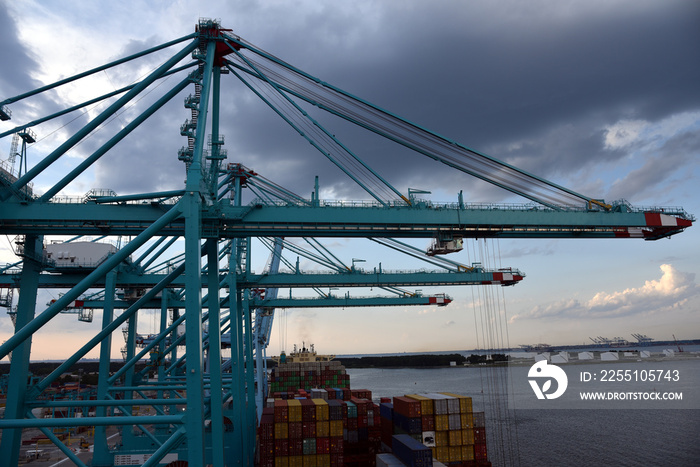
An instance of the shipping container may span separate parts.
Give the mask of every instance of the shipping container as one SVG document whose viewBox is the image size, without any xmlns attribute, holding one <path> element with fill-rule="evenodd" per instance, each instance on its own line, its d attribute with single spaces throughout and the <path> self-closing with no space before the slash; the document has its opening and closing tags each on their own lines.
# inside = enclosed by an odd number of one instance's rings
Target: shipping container
<svg viewBox="0 0 700 467">
<path fill-rule="evenodd" d="M 404 465 L 397 457 L 390 453 L 380 453 L 382 454 L 377 454 L 376 459 L 376 467 L 404 467 Z"/>
<path fill-rule="evenodd" d="M 469 413 L 473 412 L 473 406 L 471 397 L 444 392 L 439 393 L 442 394 L 453 397 L 459 399 L 460 408 L 459 413 Z"/>
<path fill-rule="evenodd" d="M 296 399 L 292 399 L 287 401 L 288 405 L 288 417 L 289 422 L 302 422 L 302 410 L 301 401 Z"/>
<path fill-rule="evenodd" d="M 420 401 L 403 396 L 398 396 L 393 398 L 393 409 L 395 414 L 398 413 L 406 417 L 412 418 L 421 416 L 421 405 Z"/>
<path fill-rule="evenodd" d="M 433 401 L 429 398 L 423 395 L 417 394 L 409 394 L 405 396 L 415 400 L 418 400 L 421 404 L 421 415 L 424 416 L 433 414 Z"/>
<path fill-rule="evenodd" d="M 449 445 L 452 446 L 459 446 L 463 444 L 462 439 L 462 431 L 460 430 L 450 430 L 449 432 L 448 430 L 448 435 Z"/>
<path fill-rule="evenodd" d="M 317 421 L 325 421 L 329 420 L 329 409 L 327 401 L 324 399 L 314 398 L 312 400 L 315 405 L 316 413 L 315 417 Z"/>
<path fill-rule="evenodd" d="M 316 424 L 316 436 L 319 437 L 329 437 L 330 435 L 330 422 L 328 421 L 317 421 Z"/>
<path fill-rule="evenodd" d="M 432 450 L 408 435 L 399 434 L 393 436 L 392 443 L 393 454 L 404 463 L 407 467 L 417 467 L 432 466 Z"/>
</svg>

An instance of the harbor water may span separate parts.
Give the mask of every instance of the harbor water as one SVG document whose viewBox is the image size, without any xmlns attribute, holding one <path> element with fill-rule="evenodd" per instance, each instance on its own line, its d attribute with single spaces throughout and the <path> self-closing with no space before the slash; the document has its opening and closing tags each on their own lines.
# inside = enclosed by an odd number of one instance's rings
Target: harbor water
<svg viewBox="0 0 700 467">
<path fill-rule="evenodd" d="M 547 466 L 663 466 L 688 467 L 700 465 L 700 410 L 696 409 L 542 409 L 509 409 L 506 385 L 498 388 L 503 380 L 495 371 L 506 372 L 506 368 L 494 369 L 483 367 L 452 367 L 428 369 L 348 369 L 352 388 L 371 390 L 374 398 L 429 392 L 449 392 L 472 396 L 475 411 L 486 412 L 489 456 L 494 465 Z M 683 362 L 685 378 L 695 379 L 683 385 L 700 392 L 700 358 Z"/>
</svg>

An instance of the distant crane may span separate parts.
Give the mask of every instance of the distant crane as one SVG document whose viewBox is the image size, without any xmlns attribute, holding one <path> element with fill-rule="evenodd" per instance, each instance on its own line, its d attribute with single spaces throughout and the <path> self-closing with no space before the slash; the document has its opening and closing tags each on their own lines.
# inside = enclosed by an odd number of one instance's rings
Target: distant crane
<svg viewBox="0 0 700 467">
<path fill-rule="evenodd" d="M 642 334 L 636 333 L 632 333 L 632 336 L 636 339 L 637 339 L 638 343 L 642 345 L 650 345 L 653 341 L 654 339 Z"/>
<path fill-rule="evenodd" d="M 675 336 L 675 334 L 672 334 L 675 343 L 677 347 L 679 352 L 683 352 L 684 351 L 680 344 L 677 340 Z"/>
</svg>

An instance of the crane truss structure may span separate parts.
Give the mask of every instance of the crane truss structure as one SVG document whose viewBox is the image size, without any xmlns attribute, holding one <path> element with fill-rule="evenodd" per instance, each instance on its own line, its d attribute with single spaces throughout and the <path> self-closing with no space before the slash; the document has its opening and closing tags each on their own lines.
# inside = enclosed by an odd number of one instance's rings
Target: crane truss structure
<svg viewBox="0 0 700 467">
<path fill-rule="evenodd" d="M 115 101 L 35 165 L 27 165 L 26 146 L 22 150 L 23 171 L 0 170 L 0 233 L 18 237 L 20 261 L 1 269 L 0 290 L 20 290 L 14 313 L 15 333 L 0 346 L 0 358 L 12 355 L 6 413 L 1 422 L 0 456 L 11 465 L 17 464 L 22 428 L 38 428 L 77 465 L 86 465 L 51 431 L 58 427 L 96 426 L 93 465 L 197 465 L 249 465 L 253 463 L 256 419 L 264 379 L 259 366 L 257 381 L 252 362 L 260 362 L 268 341 L 274 307 L 296 305 L 276 293 L 279 288 L 383 287 L 396 292 L 396 287 L 435 285 L 515 284 L 524 277 L 518 270 L 487 270 L 478 265 L 449 264 L 437 272 L 396 273 L 339 267 L 335 274 L 304 274 L 297 270 L 279 272 L 283 239 L 328 237 L 369 238 L 414 256 L 420 256 L 396 238 L 429 238 L 446 245 L 459 244 L 463 238 L 637 238 L 653 240 L 679 234 L 696 220 L 680 208 L 635 208 L 624 202 L 608 203 L 569 190 L 439 135 L 309 75 L 222 28 L 218 21 L 200 20 L 193 34 L 0 102 L 0 118 L 11 120 L 10 104 L 174 45 L 182 48 L 148 76 L 134 84 L 0 133 L 0 138 L 27 132 L 30 128 L 114 96 Z M 237 164 L 223 163 L 227 156 L 220 130 L 220 92 L 223 74 L 237 78 L 314 147 L 372 196 L 369 202 L 322 201 L 317 188 L 309 201 Z M 76 201 L 58 195 L 79 176 L 111 152 L 113 147 L 189 86 L 195 92 L 184 99 L 191 116 L 179 129 L 188 142 L 176 155 L 185 166 L 186 180 L 182 189 L 120 196 L 113 192 L 96 190 Z M 528 205 L 476 205 L 471 204 L 437 205 L 396 189 L 300 106 L 303 102 L 449 166 L 526 198 Z M 102 329 L 49 375 L 29 387 L 27 383 L 33 336 L 59 314 L 79 308 L 102 308 Z M 42 194 L 35 194 L 31 182 L 135 98 L 167 76 L 181 77 L 179 82 Z M 91 266 L 70 269 L 47 257 L 45 242 L 52 236 L 132 237 L 130 241 Z M 65 371 L 98 346 L 100 350 L 100 375 L 95 400 L 53 401 L 44 398 L 44 391 Z M 139 309 L 160 309 L 160 332 L 137 344 L 136 319 Z M 251 273 L 251 239 L 267 237 L 272 253 L 269 270 L 263 274 Z M 126 365 L 113 375 L 109 373 L 112 333 L 127 324 Z M 77 408 L 95 407 L 94 416 L 37 419 L 31 409 L 56 406 Z M 36 314 L 38 290 L 51 287 L 69 290 Z M 353 299 L 328 295 L 295 306 L 347 306 Z M 105 438 L 107 426 L 123 426 L 121 448 L 110 449 Z M 151 352 L 154 381 L 134 366 Z M 178 239 L 184 242 L 184 253 L 163 261 L 162 257 Z M 226 365 L 220 364 L 223 334 L 232 353 Z M 156 415 L 137 415 L 133 406 L 148 404 Z M 424 304 L 427 298 L 407 293 L 404 300 Z M 244 187 L 257 196 L 247 205 L 242 200 Z M 360 306 L 382 304 L 372 299 L 353 301 Z M 335 264 L 324 251 L 316 255 Z"/>
</svg>

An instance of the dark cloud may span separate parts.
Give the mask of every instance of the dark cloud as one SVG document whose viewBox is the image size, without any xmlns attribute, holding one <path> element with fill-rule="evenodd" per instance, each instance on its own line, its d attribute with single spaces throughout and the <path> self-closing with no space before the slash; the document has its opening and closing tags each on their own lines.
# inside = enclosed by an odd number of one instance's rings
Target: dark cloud
<svg viewBox="0 0 700 467">
<path fill-rule="evenodd" d="M 628 116 L 656 121 L 676 112 L 700 107 L 699 96 L 693 91 L 700 76 L 700 67 L 687 46 L 700 38 L 695 22 L 697 7 L 689 2 L 633 7 L 621 2 L 596 11 L 550 16 L 533 8 L 506 14 L 483 7 L 417 5 L 378 8 L 380 27 L 363 26 L 343 15 L 321 23 L 313 20 L 325 11 L 310 13 L 302 24 L 310 27 L 298 32 L 299 23 L 285 25 L 259 45 L 325 80 L 436 131 L 543 176 L 569 182 L 576 172 L 594 164 L 624 158 L 626 152 L 604 150 L 602 128 Z M 418 177 L 426 184 L 452 185 L 454 191 L 474 185 L 474 180 L 398 147 L 390 147 L 348 129 L 347 144 L 403 191 Z M 239 112 L 256 117 L 245 122 L 244 139 L 236 142 L 253 145 L 262 128 L 272 128 L 272 115 L 253 114 L 246 105 Z M 290 146 L 284 158 L 299 159 L 300 177 L 320 172 L 325 165 L 310 148 L 300 153 Z M 331 183 L 339 183 L 343 176 L 329 166 L 321 177 Z M 275 145 L 265 132 L 263 145 Z M 357 40 L 357 28 L 366 34 Z M 272 158 L 277 155 L 272 147 L 268 147 Z"/>
<path fill-rule="evenodd" d="M 0 100 L 7 98 L 32 89 L 38 86 L 38 83 L 31 78 L 29 74 L 31 70 L 38 66 L 37 61 L 31 56 L 23 43 L 19 40 L 17 27 L 14 20 L 10 15 L 7 8 L 7 4 L 0 2 L 0 40 L 2 44 L 0 48 L 0 59 L 3 64 L 3 69 L 0 75 L 0 87 L 1 91 Z"/>
<path fill-rule="evenodd" d="M 698 2 L 609 2 L 563 5 L 511 2 L 491 4 L 396 2 L 374 5 L 359 3 L 351 5 L 315 4 L 292 10 L 250 1 L 231 18 L 222 17 L 223 25 L 277 56 L 337 86 L 473 148 L 594 197 L 602 197 L 603 183 L 594 176 L 594 166 L 624 159 L 632 148 L 606 149 L 603 129 L 625 118 L 656 122 L 674 114 L 700 108 L 700 95 L 696 91 L 700 68 L 693 46 L 700 42 Z M 230 162 L 240 162 L 303 196 L 309 196 L 315 175 L 320 175 L 322 188 L 350 198 L 370 198 L 338 169 L 230 75 L 223 77 L 221 131 L 225 136 Z M 135 132 L 139 139 L 121 142 L 97 170 L 100 183 L 121 192 L 144 191 L 143 183 L 160 190 L 180 186 L 185 172 L 176 154 L 185 141 L 177 129 L 190 115 L 179 97 L 148 122 L 148 130 Z M 309 110 L 349 147 L 404 194 L 408 187 L 438 188 L 452 196 L 464 189 L 467 201 L 505 200 L 510 194 L 317 111 Z M 106 57 L 124 56 L 190 32 L 180 31 L 167 38 L 152 35 L 128 41 L 122 51 L 107 51 Z M 613 187 L 612 192 L 627 197 L 626 189 L 636 194 L 652 172 L 653 161 Z M 20 46 L 12 52 L 20 67 L 11 69 L 0 78 L 17 88 L 33 62 Z M 115 86 L 123 85 L 150 68 L 138 62 L 108 73 Z M 4 44 L 18 44 L 15 26 L 4 11 L 0 15 Z M 673 175 L 670 170 L 656 173 L 659 184 Z M 97 137 L 83 149 L 95 147 L 106 138 Z"/>
<path fill-rule="evenodd" d="M 646 156 L 644 166 L 632 171 L 611 186 L 610 199 L 626 196 L 630 199 L 647 199 L 656 197 L 666 197 L 664 193 L 668 191 L 668 185 L 675 185 L 667 182 L 678 173 L 681 180 L 686 180 L 693 176 L 693 171 L 688 169 L 697 158 L 700 153 L 700 134 L 696 132 L 684 132 L 671 138 L 660 147 L 654 146 L 645 150 Z M 660 201 L 669 202 L 664 199 Z"/>
</svg>

